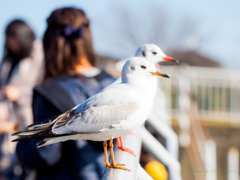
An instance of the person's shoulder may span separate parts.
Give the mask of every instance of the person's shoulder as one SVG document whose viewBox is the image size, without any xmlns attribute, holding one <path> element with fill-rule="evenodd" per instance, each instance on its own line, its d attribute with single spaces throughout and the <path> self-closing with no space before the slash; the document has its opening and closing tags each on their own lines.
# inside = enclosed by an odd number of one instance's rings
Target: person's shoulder
<svg viewBox="0 0 240 180">
<path fill-rule="evenodd" d="M 108 86 L 113 83 L 113 82 L 117 79 L 113 77 L 105 71 L 103 69 L 98 75 L 94 77 L 99 83 L 103 88 Z"/>
<path fill-rule="evenodd" d="M 69 75 L 61 75 L 56 77 L 55 77 L 49 80 L 47 80 L 43 83 L 39 85 L 36 85 L 33 90 L 36 94 L 36 92 L 43 95 L 48 96 L 52 96 L 52 94 L 55 98 L 56 94 L 60 94 L 57 92 L 60 92 L 62 88 L 61 89 L 61 84 L 65 83 L 70 80 L 73 79 L 74 79 L 74 77 Z"/>
<path fill-rule="evenodd" d="M 100 70 L 102 71 L 96 76 L 95 77 L 96 79 L 100 80 L 107 79 L 105 78 L 110 79 L 116 80 L 115 79 L 115 78 L 105 71 L 104 70 Z"/>
<path fill-rule="evenodd" d="M 77 98 L 81 98 L 85 100 L 86 98 L 82 91 L 84 86 L 82 84 L 78 77 L 69 75 L 61 75 L 50 80 L 41 85 L 35 86 L 33 91 L 34 93 L 34 97 L 40 95 L 42 96 L 57 108 L 60 112 L 64 112 L 76 105 L 75 100 L 77 94 Z"/>
<path fill-rule="evenodd" d="M 100 69 L 96 67 L 90 67 L 92 68 L 88 68 L 82 71 L 81 74 L 82 75 L 88 78 L 94 78 L 99 81 L 100 80 L 107 78 L 114 78 L 104 70 Z"/>
</svg>

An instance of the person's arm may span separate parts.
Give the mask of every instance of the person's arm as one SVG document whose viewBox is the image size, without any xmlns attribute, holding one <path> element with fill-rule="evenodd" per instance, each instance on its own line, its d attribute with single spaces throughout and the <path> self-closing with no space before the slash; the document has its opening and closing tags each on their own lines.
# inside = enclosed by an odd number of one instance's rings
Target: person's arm
<svg viewBox="0 0 240 180">
<path fill-rule="evenodd" d="M 32 52 L 30 57 L 24 59 L 19 65 L 19 75 L 18 82 L 15 82 L 16 86 L 18 90 L 18 97 L 15 101 L 19 106 L 23 106 L 28 105 L 32 103 L 32 95 L 34 86 L 40 82 L 42 80 L 43 74 L 44 60 L 43 55 L 42 42 L 37 40 L 36 39 L 33 43 L 33 47 Z"/>
<path fill-rule="evenodd" d="M 33 169 L 37 171 L 41 171 L 45 170 L 54 165 L 58 162 L 61 156 L 61 143 L 58 143 L 39 148 L 38 149 L 36 143 L 37 143 L 41 140 L 25 140 L 27 141 L 22 141 L 18 142 L 16 150 L 16 152 L 21 163 L 26 167 L 30 169 Z M 39 95 L 35 97 L 33 109 L 34 119 L 35 122 L 39 122 L 50 118 L 55 116 L 59 114 L 58 110 L 51 105 L 45 98 Z"/>
</svg>

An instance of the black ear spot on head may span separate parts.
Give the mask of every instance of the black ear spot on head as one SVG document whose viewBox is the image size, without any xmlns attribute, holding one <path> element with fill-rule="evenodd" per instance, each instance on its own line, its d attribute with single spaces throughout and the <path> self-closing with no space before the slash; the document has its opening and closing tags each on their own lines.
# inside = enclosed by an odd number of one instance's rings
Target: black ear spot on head
<svg viewBox="0 0 240 180">
<path fill-rule="evenodd" d="M 142 65 L 141 64 L 141 68 L 145 70 L 146 68 L 146 66 Z"/>
<path fill-rule="evenodd" d="M 145 57 L 146 56 L 145 51 L 142 51 L 142 55 Z"/>
<path fill-rule="evenodd" d="M 135 68 L 134 66 L 133 66 L 131 66 L 131 70 L 133 70 L 134 72 Z"/>
</svg>

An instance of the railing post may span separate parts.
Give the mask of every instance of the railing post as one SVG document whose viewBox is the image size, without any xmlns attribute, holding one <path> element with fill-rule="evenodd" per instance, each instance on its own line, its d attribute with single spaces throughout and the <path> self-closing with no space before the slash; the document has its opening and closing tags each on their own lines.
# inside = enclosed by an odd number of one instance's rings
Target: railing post
<svg viewBox="0 0 240 180">
<path fill-rule="evenodd" d="M 210 172 L 206 173 L 205 172 L 206 178 L 206 180 L 217 180 L 217 172 L 216 174 L 215 170 L 217 170 L 217 159 L 216 155 L 217 153 L 216 148 L 216 144 L 213 140 L 209 139 L 205 142 L 205 170 Z M 215 171 L 213 173 L 212 170 L 214 170 Z"/>
<path fill-rule="evenodd" d="M 227 166 L 228 168 L 227 175 L 228 173 L 227 178 L 229 180 L 239 180 L 239 171 L 238 173 L 239 169 L 239 150 L 235 147 L 231 147 L 228 152 L 227 159 L 228 157 L 228 166 Z"/>
</svg>

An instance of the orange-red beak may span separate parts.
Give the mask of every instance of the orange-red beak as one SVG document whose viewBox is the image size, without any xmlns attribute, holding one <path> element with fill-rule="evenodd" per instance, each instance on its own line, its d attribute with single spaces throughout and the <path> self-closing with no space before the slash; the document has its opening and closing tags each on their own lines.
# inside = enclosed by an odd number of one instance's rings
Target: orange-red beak
<svg viewBox="0 0 240 180">
<path fill-rule="evenodd" d="M 179 63 L 179 61 L 169 56 L 164 57 L 166 58 L 162 58 L 166 61 L 172 62 Z"/>
</svg>

